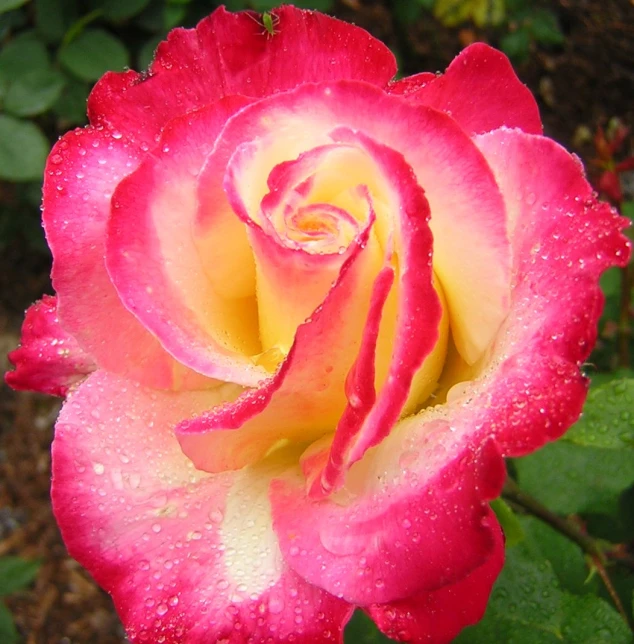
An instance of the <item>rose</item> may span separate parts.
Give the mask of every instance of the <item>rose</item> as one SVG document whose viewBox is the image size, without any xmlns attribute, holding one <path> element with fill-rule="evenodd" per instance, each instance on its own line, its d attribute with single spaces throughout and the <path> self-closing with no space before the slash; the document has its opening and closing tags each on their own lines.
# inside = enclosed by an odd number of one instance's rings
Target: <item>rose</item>
<svg viewBox="0 0 634 644">
<path fill-rule="evenodd" d="M 9 384 L 67 396 L 53 443 L 53 505 L 68 549 L 112 595 L 132 642 L 337 642 L 354 606 L 361 606 L 387 635 L 403 641 L 445 642 L 480 617 L 504 556 L 500 530 L 486 502 L 499 494 L 505 473 L 502 456 L 520 456 L 561 435 L 579 414 L 587 386 L 578 368 L 590 351 L 602 302 L 597 277 L 606 267 L 627 262 L 622 219 L 594 198 L 577 161 L 542 133 L 535 101 L 501 54 L 480 43 L 467 48 L 441 76 L 425 73 L 395 82 L 391 52 L 361 30 L 316 13 L 283 7 L 271 17 L 272 30 L 258 25 L 252 14 L 217 11 L 194 30 L 173 30 L 146 74 L 107 74 L 94 89 L 87 105 L 92 125 L 63 136 L 49 156 L 44 187 L 44 226 L 54 258 L 53 279 L 57 293 L 29 309 Z"/>
</svg>

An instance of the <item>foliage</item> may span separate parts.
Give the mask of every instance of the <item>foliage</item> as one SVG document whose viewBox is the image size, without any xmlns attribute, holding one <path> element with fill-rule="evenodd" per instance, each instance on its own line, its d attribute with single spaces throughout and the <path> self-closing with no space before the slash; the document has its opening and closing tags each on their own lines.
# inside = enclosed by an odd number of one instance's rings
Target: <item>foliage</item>
<svg viewBox="0 0 634 644">
<path fill-rule="evenodd" d="M 18 557 L 7 556 L 0 558 L 0 598 L 20 591 L 29 586 L 35 578 L 39 569 L 40 563 L 36 561 L 28 561 Z M 13 644 L 19 642 L 19 636 L 10 612 L 4 603 L 0 601 L 0 641 L 4 644 Z"/>
<path fill-rule="evenodd" d="M 521 644 L 628 644 L 632 641 L 630 631 L 615 609 L 584 586 L 583 578 L 585 565 L 583 558 L 576 546 L 533 518 L 522 518 L 521 523 L 526 537 L 519 545 L 508 549 L 506 565 L 495 586 L 484 619 L 475 626 L 467 629 L 455 640 L 458 644 L 488 644 L 495 641 L 514 642 Z"/>
<path fill-rule="evenodd" d="M 554 47 L 562 45 L 564 41 L 564 37 L 555 14 L 551 8 L 538 6 L 529 0 L 506 0 L 507 6 L 506 33 L 501 36 L 499 43 L 502 50 L 513 59 L 520 62 L 527 58 L 532 43 L 547 47 Z"/>
<path fill-rule="evenodd" d="M 555 47 L 563 44 L 564 38 L 555 13 L 549 3 L 537 2 L 530 0 L 418 0 L 414 2 L 407 0 L 396 0 L 396 11 L 401 24 L 407 24 L 417 19 L 421 11 L 431 12 L 445 27 L 453 28 L 467 25 L 471 23 L 477 27 L 486 30 L 493 44 L 497 45 L 514 60 L 520 62 L 527 58 L 533 43 L 543 47 Z"/>
<path fill-rule="evenodd" d="M 477 25 L 481 27 L 488 25 L 498 25 L 505 19 L 505 4 L 504 0 L 436 0 L 434 7 L 434 15 L 446 26 L 452 27 L 457 25 L 470 19 Z"/>
</svg>

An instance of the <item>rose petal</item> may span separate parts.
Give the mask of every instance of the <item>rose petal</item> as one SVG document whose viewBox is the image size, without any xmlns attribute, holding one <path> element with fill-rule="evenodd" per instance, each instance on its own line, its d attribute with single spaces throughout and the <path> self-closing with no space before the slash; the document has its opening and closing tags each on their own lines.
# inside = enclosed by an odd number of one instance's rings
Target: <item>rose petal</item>
<svg viewBox="0 0 634 644">
<path fill-rule="evenodd" d="M 127 72 L 120 74 L 108 73 L 98 82 L 89 98 L 88 109 L 91 122 L 122 134 L 144 147 L 154 147 L 156 138 L 168 120 L 208 105 L 226 96 L 237 95 L 260 97 L 287 90 L 304 83 L 343 79 L 363 80 L 383 87 L 396 73 L 396 63 L 390 50 L 364 30 L 320 13 L 283 6 L 274 11 L 277 33 L 270 38 L 253 13 L 228 13 L 223 6 L 199 23 L 196 29 L 174 29 L 158 48 L 154 60 L 146 74 Z M 297 65 L 297 59 L 310 60 L 310 65 Z"/>
<path fill-rule="evenodd" d="M 419 593 L 411 597 L 385 605 L 376 604 L 365 609 L 381 630 L 389 637 L 398 641 L 432 644 L 445 644 L 452 641 L 463 628 L 479 621 L 484 615 L 490 593 L 504 562 L 504 542 L 502 532 L 494 529 L 496 544 L 492 553 L 481 566 L 459 581 L 430 592 Z"/>
<path fill-rule="evenodd" d="M 423 72 L 400 79 L 389 83 L 386 89 L 391 94 L 407 96 L 419 90 L 437 78 L 439 74 L 428 72 Z"/>
<path fill-rule="evenodd" d="M 457 121 L 465 131 L 472 135 L 487 132 L 503 126 L 519 128 L 528 133 L 541 135 L 542 127 L 537 104 L 530 90 L 520 82 L 507 57 L 502 53 L 483 43 L 475 43 L 462 51 L 451 63 L 445 73 L 433 79 L 427 74 L 403 79 L 390 85 L 389 91 L 405 95 L 409 101 L 444 111 Z"/>
<path fill-rule="evenodd" d="M 367 327 L 361 353 L 349 377 L 347 385 L 348 405 L 338 424 L 328 462 L 319 481 L 313 487 L 313 492 L 328 493 L 343 483 L 343 476 L 351 464 L 359 460 L 367 450 L 385 438 L 400 415 L 410 394 L 414 376 L 431 353 L 435 353 L 435 360 L 424 367 L 429 381 L 435 383 L 442 368 L 446 338 L 438 348 L 442 308 L 433 286 L 432 273 L 432 256 L 433 240 L 427 223 L 429 219 L 429 206 L 411 168 L 400 154 L 359 133 L 338 129 L 335 140 L 355 143 L 369 154 L 383 174 L 392 193 L 388 202 L 393 224 L 394 253 L 398 257 L 399 273 L 395 292 L 398 300 L 396 322 L 386 321 L 390 332 L 379 336 L 379 322 L 384 306 L 371 306 L 370 314 L 379 315 L 379 320 L 369 320 L 375 328 L 372 334 Z M 391 355 L 386 376 L 375 401 L 374 390 L 366 392 L 368 380 L 373 386 L 377 344 L 382 339 L 377 351 L 379 355 Z"/>
<path fill-rule="evenodd" d="M 307 149 L 333 143 L 330 134 L 340 126 L 360 131 L 402 154 L 413 169 L 429 203 L 432 215 L 431 226 L 434 237 L 434 268 L 446 297 L 454 339 L 461 353 L 469 363 L 475 363 L 489 346 L 508 310 L 510 286 L 510 251 L 506 228 L 506 215 L 502 199 L 491 172 L 482 156 L 466 134 L 448 116 L 427 107 L 411 104 L 401 97 L 388 95 L 381 90 L 364 83 L 340 81 L 328 84 L 304 85 L 290 92 L 273 96 L 246 107 L 229 121 L 207 163 L 205 188 L 209 201 L 222 191 L 222 183 L 209 181 L 221 175 L 233 153 L 243 142 L 271 137 L 275 142 L 255 164 L 270 169 L 283 162 L 295 158 Z M 204 212 L 198 224 L 205 228 Z M 265 194 L 263 186 L 258 192 Z"/>
<path fill-rule="evenodd" d="M 35 391 L 58 396 L 65 396 L 71 387 L 82 380 L 97 367 L 91 356 L 84 352 L 73 337 L 60 326 L 56 308 L 56 298 L 46 295 L 27 310 L 21 333 L 20 347 L 9 353 L 9 360 L 15 367 L 14 371 L 6 373 L 5 378 L 8 385 L 15 389 Z"/>
<path fill-rule="evenodd" d="M 259 330 L 263 352 L 277 351 L 281 355 L 288 353 L 298 327 L 305 322 L 323 301 L 337 279 L 343 265 L 354 249 L 353 241 L 369 218 L 367 213 L 371 210 L 368 198 L 353 179 L 347 186 L 356 192 L 356 208 L 363 213 L 359 222 L 349 213 L 329 203 L 311 203 L 311 194 L 320 182 L 322 173 L 351 152 L 348 146 L 331 145 L 314 148 L 299 156 L 297 160 L 286 162 L 272 169 L 267 183 L 270 192 L 263 197 L 254 187 L 263 171 L 259 164 L 253 165 L 257 147 L 246 143 L 235 153 L 228 165 L 224 188 L 235 212 L 248 226 L 250 243 L 255 257 Z M 208 190 L 214 183 L 215 164 L 208 164 L 199 182 L 205 187 L 201 202 L 201 210 L 218 201 L 216 190 Z M 294 223 L 303 213 L 308 217 L 307 224 L 314 228 L 321 220 L 328 234 L 310 237 L 299 229 L 301 221 Z M 367 279 L 373 279 L 370 271 Z"/>
<path fill-rule="evenodd" d="M 147 156 L 137 170 L 120 183 L 113 198 L 113 209 L 108 228 L 107 263 L 111 278 L 123 302 L 177 360 L 203 374 L 226 381 L 252 386 L 270 374 L 265 369 L 254 364 L 250 357 L 261 352 L 258 336 L 253 261 L 244 226 L 235 216 L 224 198 L 211 205 L 208 215 L 212 223 L 203 234 L 194 227 L 199 204 L 197 192 L 200 172 L 218 134 L 229 117 L 247 103 L 247 98 L 231 97 L 188 116 L 173 120 L 163 133 L 160 149 Z M 231 292 L 228 285 L 219 293 L 218 283 L 224 280 L 235 287 Z"/>
<path fill-rule="evenodd" d="M 53 148 L 46 167 L 43 191 L 43 221 L 49 246 L 53 254 L 52 280 L 57 293 L 58 313 L 61 324 L 94 359 L 98 366 L 158 388 L 209 386 L 209 381 L 178 364 L 166 353 L 154 337 L 125 309 L 112 285 L 104 264 L 105 229 L 110 210 L 110 199 L 117 184 L 138 166 L 139 160 L 135 150 L 107 132 L 87 128 L 66 134 Z"/>
<path fill-rule="evenodd" d="M 53 501 L 55 514 L 70 554 L 89 570 L 98 582 L 111 594 L 132 642 L 191 642 L 242 641 L 250 637 L 257 641 L 340 642 L 342 630 L 352 608 L 299 578 L 282 560 L 272 528 L 267 494 L 270 478 L 288 468 L 283 457 L 240 472 L 212 476 L 196 471 L 180 450 L 171 430 L 178 420 L 218 401 L 207 392 L 159 393 L 143 389 L 113 375 L 98 371 L 71 394 L 61 413 L 53 446 Z"/>
<path fill-rule="evenodd" d="M 619 231 L 630 224 L 607 204 L 598 201 L 585 178 L 579 161 L 552 140 L 526 135 L 518 131 L 501 130 L 475 139 L 496 175 L 507 204 L 513 247 L 516 281 L 513 298 L 516 315 L 508 324 L 520 328 L 530 324 L 529 334 L 538 337 L 543 353 L 555 353 L 572 361 L 581 362 L 588 356 L 596 338 L 596 325 L 602 304 L 598 278 L 605 269 L 613 265 L 626 266 L 630 253 L 630 244 Z"/>
<path fill-rule="evenodd" d="M 263 457 L 278 441 L 312 441 L 334 428 L 345 405 L 344 383 L 360 344 L 374 282 L 368 278 L 380 263 L 381 254 L 377 243 L 370 240 L 371 226 L 375 218 L 371 217 L 351 246 L 349 258 L 344 262 L 337 280 L 323 302 L 297 330 L 294 343 L 275 375 L 258 388 L 247 391 L 233 403 L 209 411 L 199 417 L 182 422 L 176 429 L 177 436 L 183 450 L 199 469 L 213 472 L 240 468 Z"/>
<path fill-rule="evenodd" d="M 444 421 L 426 427 L 426 434 L 410 441 L 400 432 L 398 444 L 388 437 L 390 451 L 378 446 L 381 456 L 378 468 L 367 468 L 363 460 L 353 467 L 347 488 L 327 499 L 316 501 L 307 496 L 303 477 L 288 475 L 273 481 L 271 491 L 274 525 L 285 560 L 303 579 L 353 603 L 361 605 L 392 602 L 420 592 L 429 592 L 462 579 L 495 552 L 498 528 L 485 501 L 498 495 L 505 477 L 504 463 L 492 442 L 477 443 L 469 438 L 457 444 Z"/>
<path fill-rule="evenodd" d="M 507 454 L 520 455 L 558 437 L 579 416 L 587 387 L 577 367 L 587 358 L 596 339 L 596 327 L 603 303 L 598 281 L 600 273 L 611 265 L 626 265 L 630 254 L 629 243 L 619 231 L 628 223 L 606 204 L 597 201 L 578 161 L 552 140 L 503 129 L 475 139 L 493 169 L 506 200 L 513 243 L 515 280 L 512 309 L 500 332 L 500 339 L 493 353 L 491 370 L 496 395 L 486 394 L 492 405 L 491 416 L 498 419 L 507 414 L 510 423 L 498 423 L 493 427 Z"/>
</svg>

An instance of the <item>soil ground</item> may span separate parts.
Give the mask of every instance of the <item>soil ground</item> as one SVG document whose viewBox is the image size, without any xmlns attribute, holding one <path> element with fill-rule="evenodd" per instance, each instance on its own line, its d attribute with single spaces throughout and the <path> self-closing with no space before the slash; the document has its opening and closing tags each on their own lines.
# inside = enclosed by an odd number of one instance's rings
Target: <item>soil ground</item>
<svg viewBox="0 0 634 644">
<path fill-rule="evenodd" d="M 7 554 L 40 559 L 43 565 L 33 586 L 7 600 L 19 630 L 29 644 L 116 644 L 127 641 L 108 596 L 97 587 L 86 572 L 67 555 L 50 509 L 50 444 L 60 401 L 33 394 L 15 393 L 0 384 L 0 556 Z M 561 0 L 549 3 L 556 13 L 567 38 L 563 47 L 549 51 L 536 48 L 527 62 L 515 68 L 538 98 L 547 133 L 589 162 L 593 153 L 591 144 L 578 135 L 616 116 L 631 127 L 634 123 L 634 4 L 629 0 Z M 405 74 L 426 70 L 442 70 L 462 47 L 475 39 L 490 39 L 490 34 L 468 27 L 449 30 L 428 17 L 398 31 L 387 1 L 339 0 L 337 15 L 360 25 L 403 52 Z M 7 370 L 6 352 L 16 346 L 24 309 L 44 292 L 52 292 L 49 280 L 49 257 L 19 240 L 0 252 L 0 368 Z"/>
</svg>

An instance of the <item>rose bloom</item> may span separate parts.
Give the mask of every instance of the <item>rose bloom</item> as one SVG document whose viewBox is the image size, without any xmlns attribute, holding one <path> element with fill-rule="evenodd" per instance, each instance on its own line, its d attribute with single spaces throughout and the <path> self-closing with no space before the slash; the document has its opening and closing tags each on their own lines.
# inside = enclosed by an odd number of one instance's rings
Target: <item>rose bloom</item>
<svg viewBox="0 0 634 644">
<path fill-rule="evenodd" d="M 43 221 L 53 256 L 54 297 L 46 297 L 27 311 L 20 348 L 13 352 L 10 386 L 66 396 L 53 440 L 53 508 L 69 551 L 112 596 L 131 641 L 155 643 L 338 642 L 355 606 L 367 612 L 386 635 L 401 641 L 445 643 L 480 618 L 503 561 L 503 534 L 487 502 L 499 495 L 505 476 L 504 456 L 521 456 L 560 436 L 578 418 L 588 385 L 579 368 L 592 349 L 602 302 L 597 278 L 608 266 L 625 265 L 629 254 L 621 217 L 596 199 L 577 159 L 543 135 L 535 101 L 502 54 L 481 43 L 465 49 L 442 75 L 424 73 L 397 81 L 391 51 L 364 31 L 324 15 L 287 6 L 274 11 L 268 31 L 253 13 L 230 14 L 221 7 L 192 30 L 175 29 L 159 47 L 148 72 L 106 73 L 88 99 L 89 126 L 66 134 L 53 148 L 45 171 Z"/>
</svg>

